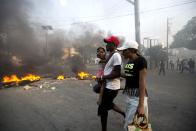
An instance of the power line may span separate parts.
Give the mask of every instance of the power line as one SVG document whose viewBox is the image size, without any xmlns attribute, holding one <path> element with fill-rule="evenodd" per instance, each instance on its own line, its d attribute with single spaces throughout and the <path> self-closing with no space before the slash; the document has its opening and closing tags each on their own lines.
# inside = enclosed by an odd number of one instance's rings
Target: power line
<svg viewBox="0 0 196 131">
<path fill-rule="evenodd" d="M 101 21 L 110 19 L 114 19 L 128 16 L 134 15 L 134 13 L 127 13 L 129 14 L 125 14 L 113 16 L 108 16 L 110 17 L 106 16 L 98 16 L 103 18 L 100 18 L 96 19 L 83 22 L 74 22 L 65 24 L 61 26 L 62 25 L 55 26 L 57 27 L 61 27 L 70 25 L 75 24 L 90 23 Z M 142 11 L 139 13 L 143 14 L 151 12 L 163 10 L 176 7 L 179 6 L 181 6 L 189 4 L 196 2 L 196 1 L 189 1 L 191 2 L 186 2 L 178 4 L 168 6 L 159 8 L 152 9 L 148 10 Z M 80 19 L 85 18 L 89 18 L 87 17 L 77 17 Z M 99 17 L 97 16 L 88 16 L 91 17 Z M 61 20 L 62 21 L 66 22 L 67 21 Z"/>
<path fill-rule="evenodd" d="M 115 12 L 119 10 L 119 6 L 121 11 L 122 7 L 122 3 L 127 1 L 123 0 L 120 0 L 120 2 L 119 0 L 117 4 L 117 1 L 111 8 L 107 8 L 108 12 L 107 10 L 107 14 L 115 13 Z M 124 8 L 125 8 L 125 7 L 124 6 Z"/>
<path fill-rule="evenodd" d="M 130 16 L 135 14 L 133 13 L 128 13 L 130 14 L 125 14 L 114 16 L 109 15 L 111 16 L 90 16 L 82 17 L 78 17 L 78 19 L 90 18 L 95 17 L 103 17 L 101 18 L 100 18 L 92 20 L 86 21 L 87 23 L 90 22 L 102 21 L 108 19 L 114 19 L 116 18 Z M 148 10 L 142 11 L 139 13 L 143 14 L 151 12 L 163 10 L 176 7 L 185 5 L 190 4 L 196 2 L 196 1 L 189 1 L 191 2 L 186 2 L 178 4 L 168 6 L 159 8 L 152 9 Z M 63 19 L 65 20 L 54 20 L 56 21 L 69 22 L 74 20 L 67 20 Z M 85 23 L 83 22 L 75 22 L 75 24 L 78 23 L 78 24 L 81 23 Z M 49 17 L 44 17 L 47 19 L 49 19 Z M 70 23 L 69 23 L 65 25 L 70 25 Z M 116 2 L 114 5 L 117 4 Z M 37 16 L 36 19 L 38 18 Z M 42 18 L 44 18 L 43 16 Z M 60 18 L 59 16 L 58 18 Z"/>
<path fill-rule="evenodd" d="M 102 15 L 100 16 L 94 15 L 92 16 L 87 16 L 77 17 L 80 19 L 86 18 L 99 17 L 107 17 Z M 116 5 L 119 6 L 121 1 L 122 0 L 118 1 L 117 2 L 113 4 L 114 5 L 107 9 L 110 10 L 114 9 L 114 8 Z M 61 21 L 63 21 L 66 19 L 65 18 L 66 17 L 55 17 L 55 18 L 65 19 L 64 20 L 59 20 Z M 50 17 L 42 17 L 40 18 L 51 19 L 51 17 Z M 66 18 L 70 19 L 74 19 L 74 17 L 67 17 Z M 36 19 L 40 17 L 38 16 L 33 17 Z M 73 20 L 68 20 L 70 21 L 71 21 Z M 66 21 L 67 21 L 67 20 L 66 20 Z"/>
<path fill-rule="evenodd" d="M 180 5 L 187 2 L 188 1 L 183 1 L 183 3 L 179 3 Z M 173 2 L 177 0 L 170 0 L 171 2 L 174 1 Z M 160 7 L 163 8 L 165 7 Z M 167 5 L 166 7 L 168 7 Z M 192 2 L 192 1 L 191 0 L 191 2 Z M 194 2 L 194 1 L 193 0 L 193 2 Z M 189 3 L 188 2 L 188 4 L 189 4 Z M 175 3 L 175 5 L 176 5 L 176 4 Z M 122 7 L 121 8 L 122 10 Z M 156 7 L 156 9 L 157 9 L 157 8 Z M 120 10 L 120 9 L 119 8 L 119 10 Z M 153 8 L 153 10 L 154 10 L 154 9 Z"/>
<path fill-rule="evenodd" d="M 122 0 L 118 1 L 114 4 L 112 4 L 114 5 L 109 8 L 106 10 L 110 10 L 108 11 L 112 10 L 117 6 L 119 6 Z"/>
<path fill-rule="evenodd" d="M 102 21 L 108 19 L 113 19 L 123 17 L 134 15 L 134 13 L 130 13 L 126 14 L 120 15 L 109 17 L 103 16 L 103 18 L 91 20 L 83 22 L 77 22 L 73 24 L 76 24 L 89 23 L 93 22 Z M 186 2 L 184 3 L 172 5 L 164 7 L 152 9 L 150 10 L 141 11 L 140 13 L 143 14 L 151 12 L 163 10 L 176 7 L 178 6 L 182 6 L 188 4 L 190 4 L 196 2 L 196 1 L 189 1 L 191 2 Z M 72 25 L 70 24 L 65 24 L 68 25 Z M 81 18 L 83 17 L 78 17 Z"/>
<path fill-rule="evenodd" d="M 162 10 L 175 7 L 184 5 L 189 4 L 196 2 L 196 1 L 189 1 L 191 2 L 180 3 L 182 4 L 177 4 L 169 6 L 159 8 L 148 10 L 141 12 L 139 13 L 148 13 L 149 12 Z"/>
</svg>

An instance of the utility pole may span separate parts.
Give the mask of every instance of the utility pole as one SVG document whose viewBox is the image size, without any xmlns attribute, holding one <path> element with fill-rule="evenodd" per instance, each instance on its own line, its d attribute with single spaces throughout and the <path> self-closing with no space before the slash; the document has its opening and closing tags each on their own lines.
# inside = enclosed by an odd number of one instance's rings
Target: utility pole
<svg viewBox="0 0 196 131">
<path fill-rule="evenodd" d="M 149 47 L 150 51 L 150 64 L 149 62 L 150 66 L 150 69 L 152 69 L 152 40 L 154 39 L 149 39 L 150 45 L 150 49 Z"/>
<path fill-rule="evenodd" d="M 167 17 L 167 33 L 166 37 L 167 51 L 167 68 L 168 70 L 168 65 L 169 61 L 168 63 L 169 59 L 169 50 L 168 52 L 169 46 L 169 40 L 168 42 L 169 38 L 168 40 L 169 36 L 169 19 Z"/>
<path fill-rule="evenodd" d="M 139 45 L 139 50 L 141 50 L 141 46 L 140 33 L 140 23 L 139 8 L 139 0 L 135 0 L 133 1 L 131 0 L 127 0 L 128 2 L 134 5 L 134 9 L 135 19 L 135 38 Z"/>
</svg>

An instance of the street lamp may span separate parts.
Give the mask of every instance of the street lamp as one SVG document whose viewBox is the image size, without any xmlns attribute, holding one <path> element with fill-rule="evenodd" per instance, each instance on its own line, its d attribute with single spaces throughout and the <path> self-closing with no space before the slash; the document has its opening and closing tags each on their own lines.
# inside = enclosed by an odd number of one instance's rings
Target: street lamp
<svg viewBox="0 0 196 131">
<path fill-rule="evenodd" d="M 48 40 L 47 36 L 48 38 L 48 32 L 49 30 L 53 30 L 53 27 L 49 25 L 45 25 L 47 26 L 44 25 L 42 26 L 41 26 L 43 30 L 47 31 L 45 33 L 45 39 L 46 43 L 45 48 L 43 46 L 43 52 L 44 50 L 46 57 L 47 55 L 48 41 Z"/>
</svg>

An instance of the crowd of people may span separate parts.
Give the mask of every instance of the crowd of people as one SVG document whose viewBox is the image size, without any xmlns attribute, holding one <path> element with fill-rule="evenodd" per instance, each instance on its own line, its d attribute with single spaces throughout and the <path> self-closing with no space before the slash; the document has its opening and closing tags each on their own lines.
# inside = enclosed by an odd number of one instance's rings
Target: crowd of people
<svg viewBox="0 0 196 131">
<path fill-rule="evenodd" d="M 185 70 L 191 73 L 194 73 L 195 67 L 195 63 L 191 57 L 188 61 L 188 59 L 182 59 L 182 60 L 178 62 L 177 67 L 177 69 L 181 72 L 179 73 L 183 73 Z"/>
<path fill-rule="evenodd" d="M 195 61 L 191 58 L 189 59 L 181 59 L 183 60 L 177 59 L 176 63 L 175 64 L 173 60 L 168 61 L 170 62 L 169 63 L 168 69 L 173 71 L 174 70 L 179 71 L 181 73 L 185 72 L 185 71 L 190 73 L 194 73 L 195 71 Z M 166 61 L 161 60 L 159 64 L 159 73 L 157 74 L 161 75 L 161 74 L 165 75 L 166 73 L 165 74 L 166 66 Z"/>
</svg>

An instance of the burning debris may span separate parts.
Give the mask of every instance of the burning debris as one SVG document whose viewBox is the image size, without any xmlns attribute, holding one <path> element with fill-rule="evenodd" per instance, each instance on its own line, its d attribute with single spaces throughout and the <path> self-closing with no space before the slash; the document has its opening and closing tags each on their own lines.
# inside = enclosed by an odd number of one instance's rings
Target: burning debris
<svg viewBox="0 0 196 131">
<path fill-rule="evenodd" d="M 4 76 L 2 81 L 2 85 L 5 87 L 18 86 L 20 86 L 28 84 L 32 82 L 38 81 L 42 78 L 39 76 L 31 74 L 27 74 L 26 76 L 22 77 L 21 78 L 14 74 L 15 75 L 8 76 Z"/>
<path fill-rule="evenodd" d="M 37 75 L 29 74 L 25 75 L 27 76 L 20 77 L 14 74 L 14 75 L 9 76 L 5 76 L 3 77 L 1 82 L 0 83 L 0 87 L 5 88 L 16 86 L 23 86 L 24 90 L 28 90 L 31 89 L 32 86 L 37 87 L 41 88 L 40 89 L 44 87 L 50 87 L 50 85 L 46 82 L 45 82 L 42 84 L 37 83 L 38 85 L 31 84 L 32 82 L 36 82 L 41 80 L 41 77 Z M 58 75 L 58 76 L 54 78 L 54 77 L 52 78 L 51 76 L 51 79 L 56 80 L 95 80 L 96 78 L 97 77 L 93 75 L 83 71 L 76 73 L 75 77 L 66 77 L 63 75 Z M 50 89 L 54 90 L 57 88 L 52 88 Z M 56 81 L 56 83 L 60 83 L 58 82 Z M 45 80 L 44 78 L 43 81 Z"/>
<path fill-rule="evenodd" d="M 40 80 L 41 77 L 36 75 L 31 74 L 27 74 L 26 76 L 20 78 L 16 76 L 18 75 L 11 75 L 10 77 L 8 76 L 3 77 L 3 81 L 1 82 L 6 83 L 13 82 L 18 83 L 22 81 L 28 80 L 31 81 L 36 81 Z"/>
<path fill-rule="evenodd" d="M 65 78 L 66 77 L 62 75 L 58 75 L 60 76 L 57 76 L 57 80 L 64 80 Z"/>
<path fill-rule="evenodd" d="M 76 77 L 65 77 L 64 75 L 60 75 L 55 78 L 55 79 L 59 80 L 72 79 L 86 80 L 92 80 L 96 79 L 96 76 L 93 75 L 83 71 L 76 73 Z"/>
<path fill-rule="evenodd" d="M 96 79 L 96 76 L 93 75 L 82 71 L 83 72 L 79 72 L 77 75 L 78 79 L 82 80 L 86 79 L 90 80 L 88 79 Z"/>
</svg>

